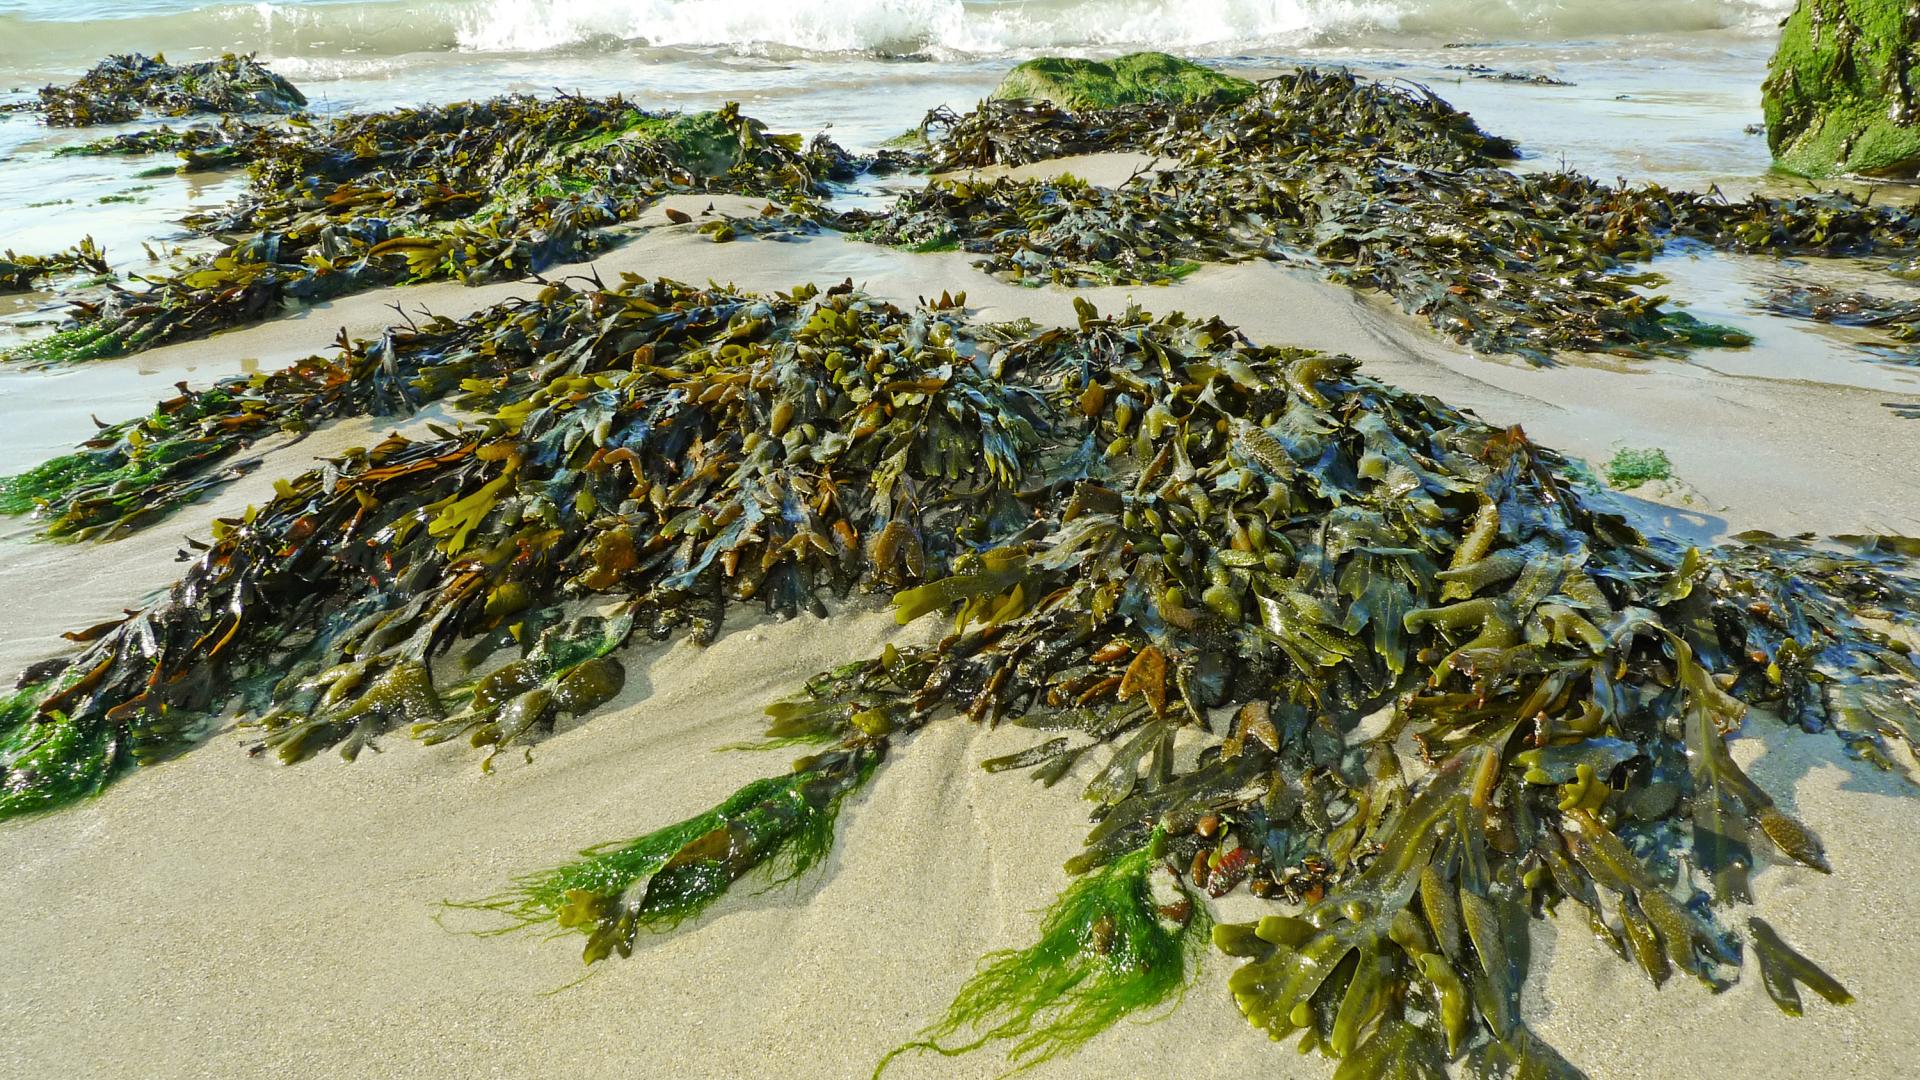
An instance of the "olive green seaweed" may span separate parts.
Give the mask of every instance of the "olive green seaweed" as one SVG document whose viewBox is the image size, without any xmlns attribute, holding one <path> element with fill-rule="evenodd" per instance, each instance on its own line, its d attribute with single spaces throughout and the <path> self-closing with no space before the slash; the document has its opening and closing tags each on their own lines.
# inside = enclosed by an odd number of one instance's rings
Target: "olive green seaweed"
<svg viewBox="0 0 1920 1080">
<path fill-rule="evenodd" d="M 771 709 L 767 736 L 834 743 L 791 774 L 750 785 L 708 814 L 531 877 L 477 906 L 517 926 L 581 932 L 595 961 L 694 915 L 756 867 L 778 882 L 821 860 L 834 811 L 892 740 L 951 718 L 1054 734 L 986 765 L 1056 783 L 1090 752 L 1106 759 L 1086 786 L 1093 827 L 1068 870 L 1083 874 L 1034 949 L 991 958 L 950 1019 L 918 1040 L 944 1052 L 1004 1042 L 1010 1069 L 1068 1051 L 1129 1008 L 1166 1000 L 1185 979 L 1169 950 L 1201 898 L 1246 891 L 1305 913 L 1222 931 L 1221 949 L 1250 961 L 1232 980 L 1249 1022 L 1340 1058 L 1344 1076 L 1434 1075 L 1435 1061 L 1572 1074 L 1517 1018 L 1534 916 L 1571 911 L 1657 982 L 1680 970 L 1721 988 L 1737 974 L 1741 940 L 1718 909 L 1747 900 L 1746 872 L 1761 843 L 1816 872 L 1831 869 L 1820 842 L 1743 773 L 1723 743 L 1755 705 L 1887 769 L 1920 731 L 1912 702 L 1920 671 L 1882 624 L 1920 626 L 1915 542 L 1875 536 L 1816 543 L 1749 534 L 1704 551 L 1641 532 L 1567 477 L 1565 459 L 1524 436 L 1366 377 L 1355 359 L 1251 342 L 1220 319 L 1077 307 L 1074 326 L 979 323 L 951 295 L 903 309 L 843 285 L 762 295 L 638 278 L 560 282 L 472 317 L 411 327 L 307 375 L 363 404 L 404 378 L 420 393 L 461 386 L 473 419 L 349 453 L 291 478 L 242 518 L 219 519 L 172 590 L 125 618 L 77 633 L 72 685 L 37 693 L 28 716 L 67 717 L 78 746 L 130 746 L 138 763 L 189 742 L 187 718 L 237 711 L 287 761 L 333 746 L 349 758 L 404 722 L 424 742 L 464 735 L 489 749 L 536 740 L 563 709 L 584 716 L 619 688 L 616 649 L 633 633 L 712 642 L 735 603 L 790 617 L 863 587 L 892 596 L 896 618 L 948 620 L 949 636 L 832 668 Z M 1123 875 L 1143 875 L 1161 936 L 1111 909 L 1142 897 Z M 1109 969 L 1115 949 L 1169 963 Z M 523 654 L 472 679 L 489 655 L 512 646 Z M 1387 729 L 1364 736 L 1362 719 L 1386 709 Z"/>
<path fill-rule="evenodd" d="M 1189 897 L 1163 866 L 1164 837 L 1156 833 L 1149 843 L 1075 879 L 1045 913 L 1038 939 L 1026 948 L 990 953 L 957 995 L 943 1018 L 920 1033 L 920 1038 L 891 1050 L 875 1069 L 876 1078 L 902 1053 L 929 1051 L 950 1057 L 969 1053 L 993 1043 L 1008 1042 L 1009 1076 L 1072 1052 L 1131 1014 L 1177 1002 L 1197 975 L 1210 923 L 1206 912 Z M 968 1042 L 949 1042 L 964 1032 L 973 1037 Z"/>
<path fill-rule="evenodd" d="M 1760 964 L 1763 984 L 1770 997 L 1783 1012 L 1795 1017 L 1803 1015 L 1803 1006 L 1798 987 L 1803 983 L 1834 1005 L 1851 1004 L 1855 998 L 1844 986 L 1813 962 L 1784 942 L 1770 924 L 1757 916 L 1748 918 L 1748 928 Z"/>
</svg>

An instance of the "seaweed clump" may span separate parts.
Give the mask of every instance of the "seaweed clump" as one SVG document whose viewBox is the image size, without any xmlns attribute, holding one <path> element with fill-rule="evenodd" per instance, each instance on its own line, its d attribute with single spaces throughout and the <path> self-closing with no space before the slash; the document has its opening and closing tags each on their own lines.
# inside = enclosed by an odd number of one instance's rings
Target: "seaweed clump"
<svg viewBox="0 0 1920 1080">
<path fill-rule="evenodd" d="M 966 1054 L 996 1042 L 1012 1041 L 1006 1057 L 1018 1072 L 1075 1050 L 1129 1014 L 1170 1005 L 1182 996 L 1198 966 L 1188 950 L 1191 940 L 1205 936 L 1211 922 L 1182 887 L 1162 857 L 1160 836 L 1145 845 L 1075 879 L 1045 914 L 1038 938 L 1032 946 L 988 955 L 942 1019 L 921 1033 L 921 1037 L 890 1052 L 875 1070 L 876 1077 L 900 1054 L 927 1050 L 951 1057 Z M 943 1045 L 964 1031 L 975 1036 L 964 1043 Z"/>
<path fill-rule="evenodd" d="M 0 256 L 0 293 L 29 291 L 37 287 L 36 283 L 56 276 L 80 273 L 101 277 L 111 275 L 112 271 L 104 252 L 89 235 L 68 250 L 44 256 L 20 255 L 10 249 Z"/>
<path fill-rule="evenodd" d="M 922 726 L 955 717 L 1043 732 L 1034 747 L 985 765 L 1055 783 L 1090 759 L 1092 823 L 1064 899 L 1034 947 L 991 959 L 929 1038 L 1009 1042 L 1014 1067 L 1069 1049 L 1126 1013 L 1164 1001 L 1186 978 L 1185 930 L 1168 925 L 1123 973 L 1106 964 L 1170 907 L 1243 888 L 1278 907 L 1266 920 L 1214 930 L 1216 944 L 1246 961 L 1232 985 L 1251 1024 L 1339 1059 L 1350 1075 L 1432 1075 L 1454 1060 L 1483 1072 L 1572 1073 L 1519 1019 L 1531 919 L 1553 912 L 1575 919 L 1658 984 L 1681 971 L 1718 990 L 1737 977 L 1744 941 L 1719 912 L 1749 900 L 1757 846 L 1826 873 L 1823 845 L 1738 767 L 1725 743 L 1756 706 L 1885 768 L 1920 735 L 1920 676 L 1906 643 L 1920 621 L 1912 542 L 1867 536 L 1815 543 L 1754 535 L 1705 551 L 1640 533 L 1567 479 L 1566 460 L 1525 437 L 1362 376 L 1351 358 L 1252 344 L 1220 320 L 1092 309 L 1064 328 L 976 324 L 951 299 L 905 310 L 839 286 L 764 297 L 631 278 L 616 287 L 559 285 L 498 320 L 557 329 L 508 380 L 473 384 L 475 420 L 418 441 L 395 437 L 283 482 L 271 502 L 217 527 L 165 598 L 81 635 L 85 651 L 32 674 L 55 683 L 9 706 L 15 732 L 54 722 L 114 756 L 90 776 L 193 743 L 202 718 L 230 705 L 290 761 L 333 747 L 350 757 L 394 729 L 433 739 L 463 712 L 491 725 L 478 746 L 537 740 L 567 672 L 612 656 L 631 633 L 711 640 L 731 603 L 791 616 L 862 587 L 891 594 L 898 619 L 950 618 L 948 636 L 825 671 L 772 709 L 771 737 L 822 746 L 798 771 L 747 788 L 709 813 L 530 878 L 491 904 L 513 923 L 585 933 L 594 960 L 704 908 L 755 866 L 783 874 L 819 860 L 835 809 L 871 766 Z M 7 774 L 8 789 L 51 806 L 66 790 L 25 768 Z M 576 701 L 588 719 L 618 680 L 602 666 Z M 1825 985 L 1759 937 L 1774 976 Z"/>
<path fill-rule="evenodd" d="M 171 65 L 162 57 L 128 54 L 109 56 L 70 85 L 41 88 L 37 100 L 26 107 L 39 111 L 49 126 L 77 127 L 131 121 L 149 110 L 172 118 L 199 114 L 296 113 L 304 109 L 308 100 L 294 85 L 248 56 L 225 55 L 216 60 L 184 65 Z"/>
<path fill-rule="evenodd" d="M 1839 290 L 1827 286 L 1792 284 L 1772 290 L 1755 305 L 1772 314 L 1841 327 L 1874 331 L 1875 337 L 1857 343 L 1857 347 L 1875 358 L 1894 363 L 1920 364 L 1920 301 L 1884 297 L 1857 290 Z"/>
<path fill-rule="evenodd" d="M 784 199 L 803 205 L 825 193 L 827 181 L 851 179 L 861 164 L 824 138 L 804 146 L 799 136 L 774 134 L 730 105 L 714 112 L 683 116 L 645 112 L 619 98 L 508 96 L 490 100 L 350 116 L 294 128 L 235 126 L 223 130 L 234 141 L 185 146 L 201 160 L 248 160 L 248 189 L 226 208 L 187 219 L 191 231 L 223 241 L 222 249 L 98 301 L 77 303 L 67 325 L 51 335 L 1 353 L 0 359 L 40 365 L 117 356 L 269 318 L 291 303 L 311 303 L 379 286 L 446 278 L 475 283 L 522 277 L 599 250 L 610 241 L 605 227 L 632 220 L 663 195 L 680 192 L 722 192 Z"/>
<path fill-rule="evenodd" d="M 1908 208 L 1874 207 L 1841 195 L 1729 200 L 1718 194 L 1608 185 L 1571 174 L 1520 174 L 1499 166 L 1517 150 L 1424 88 L 1366 81 L 1347 73 L 1306 69 L 1261 83 L 1254 94 L 1234 105 L 1143 105 L 1072 112 L 1047 103 L 989 102 L 968 116 L 933 113 L 921 130 L 935 139 L 926 159 L 937 168 L 1019 164 L 1067 153 L 1126 151 L 1154 154 L 1162 162 L 1113 189 L 1064 180 L 944 178 L 903 196 L 888 212 L 844 214 L 844 226 L 876 242 L 913 248 L 954 247 L 981 256 L 975 265 L 1006 280 L 1027 284 L 1166 283 L 1197 264 L 1262 258 L 1306 262 L 1346 285 L 1380 291 L 1448 337 L 1485 352 L 1517 354 L 1543 364 L 1560 350 L 1675 357 L 1701 347 L 1737 347 L 1751 340 L 1737 329 L 1701 323 L 1653 291 L 1663 279 L 1637 267 L 1680 237 L 1726 250 L 1777 255 L 1900 255 L 1920 241 L 1920 222 Z"/>
</svg>

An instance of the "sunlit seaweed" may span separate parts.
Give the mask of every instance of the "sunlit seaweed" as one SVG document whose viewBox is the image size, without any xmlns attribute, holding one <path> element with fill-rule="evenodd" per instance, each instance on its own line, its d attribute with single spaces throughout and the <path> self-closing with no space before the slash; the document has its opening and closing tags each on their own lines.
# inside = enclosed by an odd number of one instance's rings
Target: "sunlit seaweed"
<svg viewBox="0 0 1920 1080">
<path fill-rule="evenodd" d="M 121 355 L 272 317 L 290 303 L 312 303 L 379 286 L 438 279 L 475 283 L 528 276 L 556 263 L 583 258 L 607 244 L 606 226 L 631 220 L 664 194 L 693 191 L 728 192 L 806 202 L 824 193 L 828 179 L 849 180 L 863 165 L 824 138 L 804 146 L 799 136 L 773 134 L 732 106 L 697 115 L 650 114 L 620 99 L 510 97 L 340 118 L 288 127 L 227 125 L 218 143 L 199 138 L 181 149 L 187 166 L 248 162 L 249 188 L 227 208 L 187 219 L 189 229 L 223 242 L 223 249 L 143 281 L 144 290 L 114 289 L 102 300 L 75 303 L 69 324 L 54 335 L 0 352 L 0 359 L 44 365 Z"/>
<path fill-rule="evenodd" d="M 763 297 L 632 279 L 557 284 L 507 317 L 483 316 L 469 345 L 513 322 L 551 333 L 530 360 L 512 348 L 473 386 L 479 418 L 418 441 L 395 437 L 283 482 L 270 502 L 217 526 L 173 591 L 130 617 L 82 633 L 86 651 L 35 676 L 68 681 L 21 708 L 64 717 L 78 736 L 187 746 L 197 718 L 234 705 L 292 760 L 333 745 L 350 755 L 392 729 L 433 737 L 459 715 L 547 692 L 581 655 L 610 656 L 631 631 L 711 641 L 733 602 L 789 616 L 862 586 L 891 594 L 899 620 L 950 619 L 947 638 L 836 667 L 774 707 L 770 734 L 827 747 L 794 776 L 749 789 L 704 818 L 530 879 L 491 908 L 524 922 L 586 929 L 593 959 L 698 909 L 796 835 L 815 861 L 832 825 L 738 824 L 826 771 L 843 779 L 950 715 L 1046 732 L 1038 746 L 985 764 L 1054 782 L 1094 754 L 1093 821 L 1060 922 L 1048 922 L 1039 952 L 991 961 L 942 1036 L 1005 1035 L 1017 1066 L 1069 1047 L 1174 984 L 1171 964 L 1106 996 L 1053 993 L 1091 958 L 1065 959 L 1063 930 L 1129 874 L 1178 875 L 1191 898 L 1245 888 L 1304 911 L 1215 935 L 1250 965 L 1233 979 L 1249 1021 L 1340 1058 L 1346 1075 L 1430 1075 L 1450 1061 L 1569 1075 L 1570 1067 L 1517 1020 L 1532 916 L 1572 913 L 1657 982 L 1679 969 L 1718 989 L 1737 974 L 1740 938 L 1715 909 L 1747 901 L 1755 844 L 1824 872 L 1823 846 L 1741 770 L 1724 743 L 1755 705 L 1889 769 L 1920 734 L 1920 676 L 1907 641 L 1920 622 L 1914 542 L 1874 536 L 1815 543 L 1753 535 L 1707 551 L 1639 533 L 1526 436 L 1364 377 L 1350 358 L 1251 343 L 1218 319 L 1099 312 L 1082 300 L 1072 328 L 975 324 L 954 297 L 903 310 L 844 286 Z M 521 653 L 466 687 L 437 685 L 437 657 L 474 671 L 515 646 Z M 692 848 L 687 892 L 632 886 Z M 536 700 L 497 730 L 538 737 Z M 734 859 L 695 843 L 721 829 Z"/>
<path fill-rule="evenodd" d="M 1189 951 L 1211 925 L 1206 914 L 1183 889 L 1163 858 L 1158 834 L 1149 844 L 1075 879 L 1047 911 L 1034 945 L 988 955 L 958 994 L 946 1015 L 915 1040 L 891 1051 L 874 1071 L 877 1078 L 899 1054 L 927 1051 L 953 1057 L 1006 1041 L 1010 1072 L 1022 1071 L 1073 1051 L 1129 1015 L 1175 1003 L 1190 984 L 1199 962 Z"/>
<path fill-rule="evenodd" d="M 89 235 L 71 249 L 46 256 L 18 255 L 10 249 L 0 256 L 0 293 L 25 291 L 35 288 L 38 281 L 59 275 L 85 273 L 97 276 L 110 275 L 112 271 L 103 251 Z"/>
<path fill-rule="evenodd" d="M 217 60 L 175 66 L 161 57 L 127 54 L 109 56 L 70 85 L 43 87 L 36 100 L 24 107 L 40 112 L 49 126 L 85 126 L 134 120 L 146 109 L 174 117 L 198 114 L 291 113 L 304 109 L 308 101 L 297 88 L 250 57 L 227 54 Z"/>
<path fill-rule="evenodd" d="M 634 840 L 587 849 L 578 862 L 520 879 L 510 894 L 472 904 L 452 905 L 502 913 L 519 926 L 552 925 L 587 936 L 583 957 L 589 963 L 614 955 L 630 956 L 640 931 L 662 932 L 700 913 L 720 898 L 733 883 L 757 869 L 774 886 L 794 881 L 819 864 L 832 848 L 836 818 L 844 801 L 870 778 L 883 750 L 861 748 L 802 760 L 790 774 L 751 782 L 713 809 Z"/>
<path fill-rule="evenodd" d="M 921 128 L 934 169 L 1021 163 L 1069 154 L 1123 151 L 1153 154 L 1158 164 L 1116 188 L 1094 188 L 1071 180 L 946 179 L 905 195 L 888 212 L 845 214 L 844 225 L 875 241 L 918 249 L 950 245 L 983 256 L 978 267 L 1025 284 L 1165 283 L 1160 267 L 1266 258 L 1308 262 L 1344 284 L 1381 291 L 1449 337 L 1483 351 L 1515 353 L 1545 363 L 1558 350 L 1677 356 L 1696 348 L 1742 346 L 1751 340 L 1742 330 L 1702 323 L 1647 289 L 1661 284 L 1656 274 L 1629 272 L 1678 236 L 1727 250 L 1778 255 L 1909 254 L 1920 239 L 1920 221 L 1908 208 L 1876 207 L 1841 194 L 1729 201 L 1719 194 L 1608 185 L 1570 174 L 1520 174 L 1497 167 L 1516 150 L 1425 89 L 1309 69 L 1269 80 L 1251 97 L 1235 105 L 1137 106 L 1072 113 L 1046 103 L 991 101 L 964 117 L 936 110 Z"/>
</svg>

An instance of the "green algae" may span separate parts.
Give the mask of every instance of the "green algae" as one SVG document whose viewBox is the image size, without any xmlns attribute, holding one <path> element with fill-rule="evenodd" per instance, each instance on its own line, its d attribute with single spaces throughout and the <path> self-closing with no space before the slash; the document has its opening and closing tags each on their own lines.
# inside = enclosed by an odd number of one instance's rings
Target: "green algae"
<svg viewBox="0 0 1920 1080">
<path fill-rule="evenodd" d="M 1254 83 L 1164 53 L 1143 51 L 1105 61 L 1045 56 L 1024 62 L 1011 69 L 991 95 L 994 99 L 1048 101 L 1067 109 L 1097 109 L 1137 103 L 1228 104 L 1242 100 L 1254 93 Z"/>
<path fill-rule="evenodd" d="M 0 698 L 0 820 L 43 812 L 63 807 L 100 792 L 127 767 L 114 733 L 108 728 L 78 723 L 60 713 L 40 714 L 38 703 L 72 683 L 69 678 L 55 678 L 26 686 Z"/>
<path fill-rule="evenodd" d="M 1823 177 L 1843 173 L 1887 177 L 1911 177 L 1920 166 L 1920 121 L 1912 75 L 1915 35 L 1920 32 L 1913 6 L 1899 0 L 1802 0 L 1786 21 L 1762 91 L 1768 141 L 1779 169 L 1804 176 Z"/>
<path fill-rule="evenodd" d="M 1198 972 L 1199 958 L 1192 946 L 1206 939 L 1210 920 L 1162 867 L 1163 836 L 1157 835 L 1145 846 L 1083 875 L 1068 886 L 1044 915 L 1038 939 L 1028 947 L 989 954 L 957 995 L 943 1018 L 922 1031 L 918 1039 L 891 1050 L 874 1071 L 877 1078 L 900 1054 L 928 1051 L 947 1056 L 963 1055 L 996 1043 L 1007 1043 L 1008 1074 L 1017 1073 L 1072 1052 L 1128 1016 L 1177 1002 Z M 1166 875 L 1162 886 L 1149 881 L 1156 872 Z M 951 1041 L 965 1033 L 967 1042 Z"/>
<path fill-rule="evenodd" d="M 832 848 L 836 819 L 844 801 L 870 778 L 885 749 L 879 746 L 803 759 L 791 774 L 754 781 L 711 810 L 632 840 L 587 848 L 579 861 L 517 880 L 515 889 L 500 897 L 452 906 L 494 911 L 514 921 L 496 934 L 542 924 L 587 935 L 583 958 L 590 963 L 611 955 L 630 956 L 639 933 L 667 931 L 708 908 L 746 874 L 758 870 L 771 887 L 793 882 L 819 864 Z"/>
<path fill-rule="evenodd" d="M 1607 484 L 1618 489 L 1628 489 L 1652 481 L 1672 479 L 1673 474 L 1671 462 L 1662 448 L 1633 448 L 1621 447 L 1605 465 L 1604 473 Z"/>
</svg>

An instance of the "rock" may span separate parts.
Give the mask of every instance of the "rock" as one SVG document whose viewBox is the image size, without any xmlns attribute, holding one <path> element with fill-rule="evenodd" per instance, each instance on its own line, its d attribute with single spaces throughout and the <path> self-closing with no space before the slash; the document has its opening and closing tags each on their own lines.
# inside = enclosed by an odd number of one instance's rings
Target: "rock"
<svg viewBox="0 0 1920 1080">
<path fill-rule="evenodd" d="M 1046 57 L 1029 60 L 1013 68 L 990 96 L 999 100 L 1046 100 L 1066 109 L 1076 110 L 1145 102 L 1193 103 L 1209 101 L 1228 104 L 1246 98 L 1256 89 L 1252 83 L 1161 52 L 1142 52 L 1106 61 Z"/>
<path fill-rule="evenodd" d="M 1920 113 L 1916 113 L 1910 70 L 1920 52 L 1920 12 L 1906 0 L 1802 0 L 1787 20 L 1763 90 L 1769 144 L 1780 169 L 1810 177 L 1844 174 L 1907 178 L 1920 173 Z"/>
</svg>

